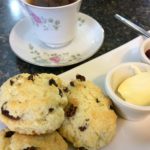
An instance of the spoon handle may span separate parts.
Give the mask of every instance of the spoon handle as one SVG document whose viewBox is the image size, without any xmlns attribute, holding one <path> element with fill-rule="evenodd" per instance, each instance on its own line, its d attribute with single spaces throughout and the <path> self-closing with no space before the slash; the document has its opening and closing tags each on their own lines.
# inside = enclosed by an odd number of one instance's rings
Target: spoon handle
<svg viewBox="0 0 150 150">
<path fill-rule="evenodd" d="M 150 38 L 150 33 L 145 30 L 132 22 L 126 19 L 118 14 L 115 14 L 115 18 L 117 19 L 126 25 L 130 27 L 136 31 L 137 31 L 141 34 L 147 37 L 148 38 Z"/>
</svg>

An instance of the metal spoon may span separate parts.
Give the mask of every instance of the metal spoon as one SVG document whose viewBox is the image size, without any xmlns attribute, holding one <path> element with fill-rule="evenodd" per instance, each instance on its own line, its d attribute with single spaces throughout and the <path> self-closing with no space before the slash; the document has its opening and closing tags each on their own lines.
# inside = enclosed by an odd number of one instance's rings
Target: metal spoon
<svg viewBox="0 0 150 150">
<path fill-rule="evenodd" d="M 126 25 L 130 27 L 141 34 L 147 37 L 148 38 L 150 38 L 150 33 L 145 30 L 132 22 L 126 19 L 118 14 L 114 14 L 116 15 L 114 17 Z"/>
</svg>

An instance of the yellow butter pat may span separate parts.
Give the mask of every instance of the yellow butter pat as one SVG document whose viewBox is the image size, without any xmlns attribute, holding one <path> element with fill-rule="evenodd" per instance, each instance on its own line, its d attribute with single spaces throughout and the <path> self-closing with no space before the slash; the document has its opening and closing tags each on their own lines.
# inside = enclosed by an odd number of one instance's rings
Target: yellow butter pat
<svg viewBox="0 0 150 150">
<path fill-rule="evenodd" d="M 118 88 L 118 91 L 117 91 L 122 98 L 126 101 L 137 105 L 145 106 L 150 105 L 150 72 L 142 72 L 140 73 L 135 75 L 131 77 L 126 79 L 126 80 L 122 82 Z"/>
</svg>

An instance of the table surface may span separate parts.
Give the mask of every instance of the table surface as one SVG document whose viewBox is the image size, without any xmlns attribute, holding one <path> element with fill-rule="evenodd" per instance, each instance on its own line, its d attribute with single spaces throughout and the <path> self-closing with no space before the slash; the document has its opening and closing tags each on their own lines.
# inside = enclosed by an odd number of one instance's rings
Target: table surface
<svg viewBox="0 0 150 150">
<path fill-rule="evenodd" d="M 25 72 L 32 73 L 40 73 L 44 72 L 58 74 L 62 73 L 79 65 L 99 56 L 125 43 L 131 40 L 137 36 L 137 33 L 136 33 L 124 25 L 114 18 L 114 14 L 118 13 L 119 14 L 129 19 L 148 30 L 150 26 L 150 0 L 83 0 L 80 11 L 84 13 L 89 15 L 97 20 L 103 27 L 105 31 L 105 38 L 104 42 L 102 46 L 95 55 L 84 61 L 80 63 L 73 65 L 65 67 L 53 68 L 47 67 L 41 67 L 29 64 L 18 58 L 12 51 L 9 44 L 9 35 L 12 28 L 20 19 L 24 17 L 19 7 L 17 0 L 0 0 L 0 85 L 7 79 L 12 76 L 16 74 Z"/>
</svg>

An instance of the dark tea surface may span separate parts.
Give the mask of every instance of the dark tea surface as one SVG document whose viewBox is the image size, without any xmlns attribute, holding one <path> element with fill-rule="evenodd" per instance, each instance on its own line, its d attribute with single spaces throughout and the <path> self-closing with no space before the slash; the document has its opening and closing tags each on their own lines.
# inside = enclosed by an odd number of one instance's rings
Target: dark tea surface
<svg viewBox="0 0 150 150">
<path fill-rule="evenodd" d="M 76 1 L 77 0 L 26 0 L 28 3 L 33 5 L 45 7 L 54 7 L 67 5 L 72 3 Z"/>
</svg>

